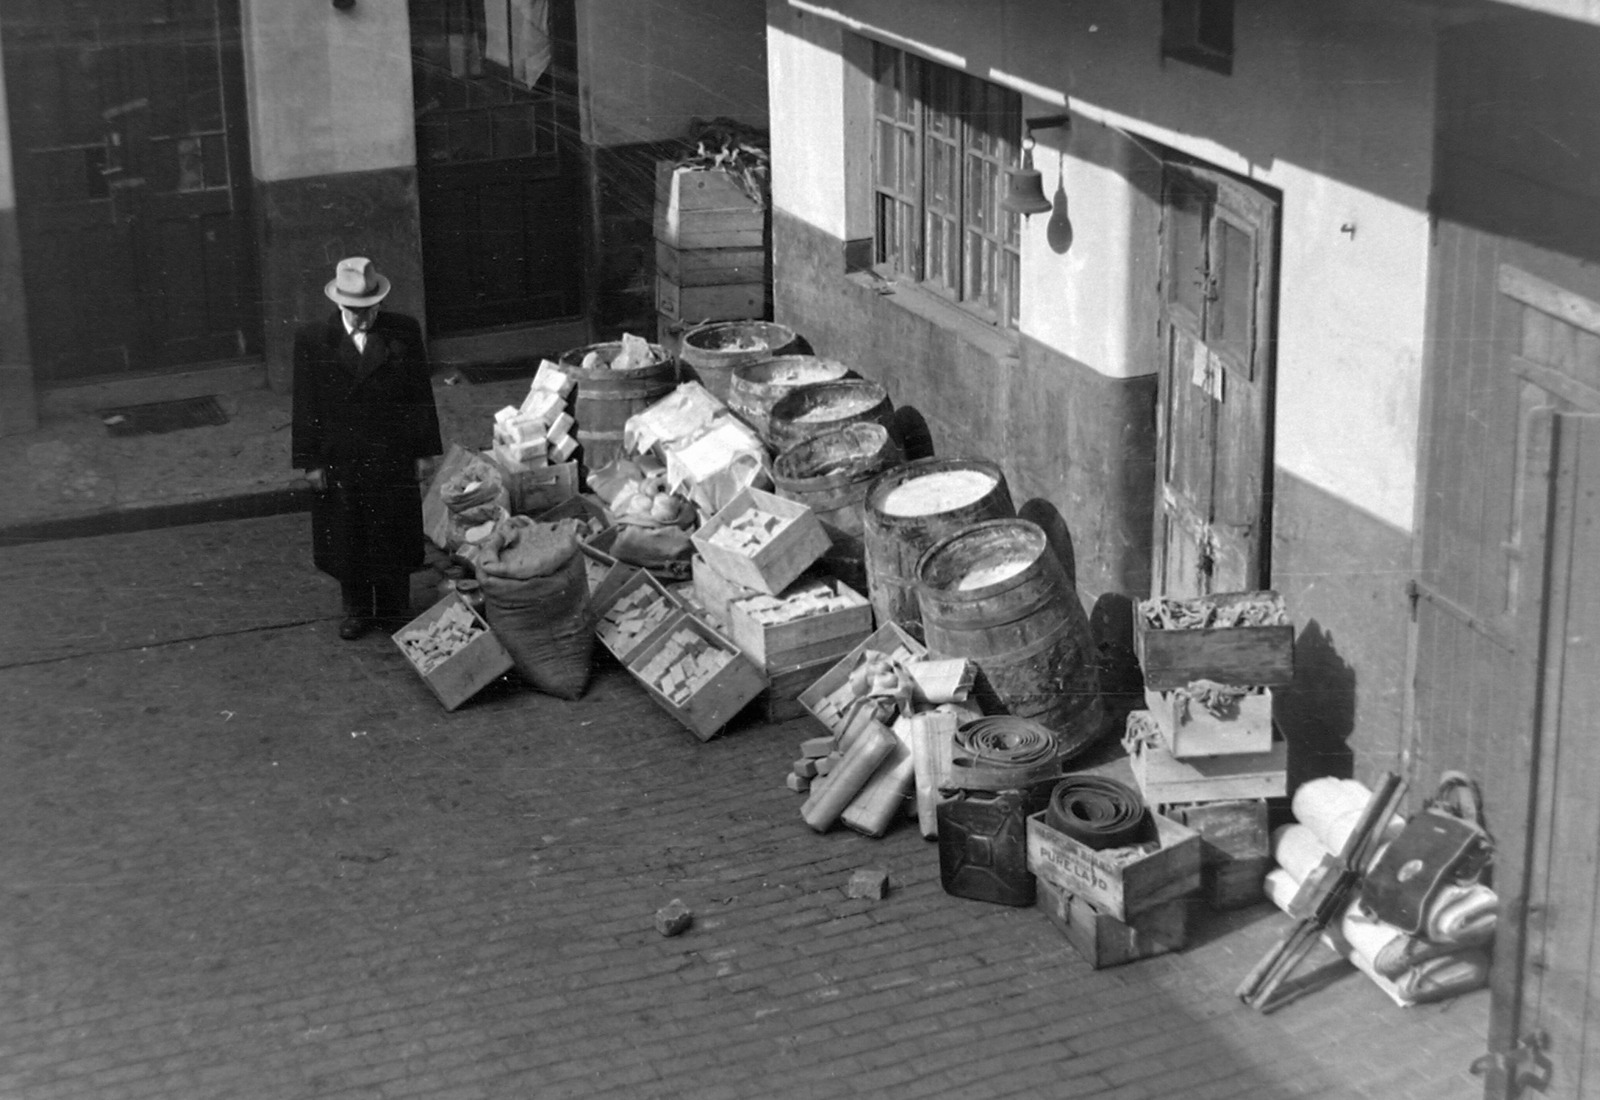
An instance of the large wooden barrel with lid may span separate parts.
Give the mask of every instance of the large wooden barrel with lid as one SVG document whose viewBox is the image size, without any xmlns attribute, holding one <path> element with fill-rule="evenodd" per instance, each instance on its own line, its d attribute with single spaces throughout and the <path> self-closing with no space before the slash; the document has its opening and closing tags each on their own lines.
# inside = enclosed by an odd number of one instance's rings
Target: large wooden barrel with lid
<svg viewBox="0 0 1600 1100">
<path fill-rule="evenodd" d="M 1106 731 L 1099 691 L 1097 652 L 1087 618 L 1072 582 L 1037 523 L 1007 517 L 974 524 L 935 543 L 918 559 L 917 592 L 926 644 L 934 656 L 968 658 L 978 669 L 972 697 L 987 714 L 1011 714 L 1038 722 L 1058 734 L 1064 759 L 1082 752 Z"/>
<path fill-rule="evenodd" d="M 848 375 L 849 367 L 835 360 L 803 355 L 784 355 L 758 362 L 743 364 L 733 369 L 727 402 L 732 411 L 758 431 L 764 441 L 771 443 L 768 423 L 772 406 L 780 399 L 800 386 L 842 380 Z"/>
<path fill-rule="evenodd" d="M 724 403 L 728 401 L 733 369 L 741 365 L 769 359 L 793 352 L 799 340 L 795 331 L 787 326 L 763 321 L 729 321 L 698 326 L 684 332 L 679 355 L 683 365 L 707 390 Z"/>
<path fill-rule="evenodd" d="M 647 365 L 617 370 L 608 366 L 622 350 L 621 342 L 615 341 L 589 345 L 569 350 L 560 356 L 559 365 L 574 378 L 573 413 L 583 469 L 589 471 L 606 465 L 621 453 L 625 426 L 629 417 L 650 407 L 675 389 L 678 381 L 678 363 L 658 345 L 650 345 L 653 361 Z M 581 365 L 591 352 L 597 356 L 597 365 L 585 369 Z"/>
<path fill-rule="evenodd" d="M 778 496 L 810 506 L 833 542 L 819 562 L 825 570 L 864 595 L 867 587 L 862 534 L 864 527 L 864 500 L 873 482 L 883 471 L 899 463 L 900 454 L 883 425 L 861 422 L 810 437 L 780 455 L 773 464 L 773 479 Z"/>
<path fill-rule="evenodd" d="M 892 432 L 893 406 L 885 389 L 877 383 L 860 379 L 843 380 L 799 386 L 775 402 L 771 407 L 768 426 L 769 443 L 780 451 L 789 449 L 809 437 L 854 423 L 872 422 L 881 424 Z"/>
<path fill-rule="evenodd" d="M 1016 515 L 1004 475 L 998 464 L 982 459 L 935 458 L 922 459 L 890 469 L 879 477 L 869 489 L 864 512 L 864 554 L 870 598 L 879 623 L 895 621 L 920 641 L 924 633 L 916 587 L 916 566 L 923 553 L 940 540 L 977 522 Z"/>
</svg>

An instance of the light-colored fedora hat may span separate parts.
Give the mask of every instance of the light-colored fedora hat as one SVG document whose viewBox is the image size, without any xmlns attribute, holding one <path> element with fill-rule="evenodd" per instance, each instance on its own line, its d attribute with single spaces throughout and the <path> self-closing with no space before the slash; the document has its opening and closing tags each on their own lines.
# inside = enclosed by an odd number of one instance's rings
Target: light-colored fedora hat
<svg viewBox="0 0 1600 1100">
<path fill-rule="evenodd" d="M 325 296 L 339 305 L 354 308 L 371 306 L 382 300 L 391 290 L 390 280 L 377 272 L 370 259 L 363 257 L 349 257 L 338 262 L 334 279 L 325 285 Z"/>
</svg>

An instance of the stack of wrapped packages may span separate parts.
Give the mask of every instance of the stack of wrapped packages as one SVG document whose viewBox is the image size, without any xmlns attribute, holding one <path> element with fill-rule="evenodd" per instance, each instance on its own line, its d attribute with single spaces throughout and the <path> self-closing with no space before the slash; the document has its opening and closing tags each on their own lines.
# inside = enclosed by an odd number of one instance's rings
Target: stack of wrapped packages
<svg viewBox="0 0 1600 1100">
<path fill-rule="evenodd" d="M 570 461 L 578 444 L 572 433 L 575 421 L 567 408 L 567 402 L 573 388 L 572 378 L 547 359 L 539 367 L 529 391 L 520 406 L 506 406 L 495 413 L 493 455 L 508 471 L 519 472 Z"/>
<path fill-rule="evenodd" d="M 1396 1005 L 1405 1006 L 1445 999 L 1482 987 L 1487 981 L 1499 902 L 1492 888 L 1480 881 L 1445 883 L 1423 908 L 1416 933 L 1411 933 L 1377 918 L 1358 892 L 1340 919 L 1328 927 L 1323 940 L 1368 976 Z M 1373 793 L 1362 783 L 1349 779 L 1321 778 L 1300 785 L 1291 803 L 1296 822 L 1273 831 L 1272 847 L 1278 866 L 1266 876 L 1266 891 L 1273 903 L 1286 912 L 1297 891 L 1325 856 L 1340 852 Z M 1393 843 L 1407 825 L 1397 813 L 1382 831 L 1384 844 Z M 1373 860 L 1375 866 L 1384 858 L 1381 847 Z"/>
</svg>

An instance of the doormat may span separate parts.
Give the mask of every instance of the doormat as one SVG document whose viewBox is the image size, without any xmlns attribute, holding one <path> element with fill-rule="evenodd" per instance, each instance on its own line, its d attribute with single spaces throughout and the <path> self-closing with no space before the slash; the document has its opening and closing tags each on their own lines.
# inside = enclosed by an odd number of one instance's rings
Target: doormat
<svg viewBox="0 0 1600 1100">
<path fill-rule="evenodd" d="M 454 369 L 470 383 L 476 385 L 532 378 L 537 372 L 539 361 L 532 358 L 495 363 L 477 363 L 457 365 Z"/>
<path fill-rule="evenodd" d="M 118 437 L 165 433 L 183 429 L 224 424 L 228 422 L 228 417 L 213 395 L 200 397 L 101 410 L 98 414 L 111 436 Z"/>
</svg>

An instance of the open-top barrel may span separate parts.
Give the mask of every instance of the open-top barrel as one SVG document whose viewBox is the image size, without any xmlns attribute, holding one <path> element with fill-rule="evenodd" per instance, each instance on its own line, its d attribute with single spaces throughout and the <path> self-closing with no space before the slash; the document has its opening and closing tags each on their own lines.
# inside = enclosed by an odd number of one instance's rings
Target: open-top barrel
<svg viewBox="0 0 1600 1100">
<path fill-rule="evenodd" d="M 864 595 L 867 587 L 862 534 L 864 527 L 864 502 L 871 485 L 880 474 L 900 461 L 899 451 L 882 424 L 858 423 L 810 437 L 783 453 L 773 463 L 773 479 L 779 496 L 810 506 L 833 542 L 820 561 L 824 569 Z"/>
<path fill-rule="evenodd" d="M 643 411 L 672 392 L 677 386 L 678 364 L 658 345 L 650 345 L 653 361 L 645 365 L 617 370 L 608 366 L 622 349 L 621 342 L 606 342 L 573 349 L 561 354 L 560 365 L 573 376 L 575 388 L 573 413 L 583 466 L 586 471 L 604 466 L 622 452 L 625 422 L 634 414 Z M 584 369 L 581 365 L 589 353 L 596 353 L 595 366 Z"/>
<path fill-rule="evenodd" d="M 683 335 L 679 357 L 687 373 L 725 404 L 728 400 L 733 369 L 740 365 L 772 358 L 794 352 L 798 339 L 796 332 L 787 326 L 763 321 L 746 320 L 706 324 L 687 330 Z"/>
<path fill-rule="evenodd" d="M 772 443 L 768 423 L 772 406 L 780 399 L 800 386 L 842 380 L 848 375 L 849 367 L 835 360 L 803 355 L 785 355 L 762 361 L 742 364 L 733 370 L 727 402 L 731 410 L 758 431 L 765 442 Z"/>
</svg>

